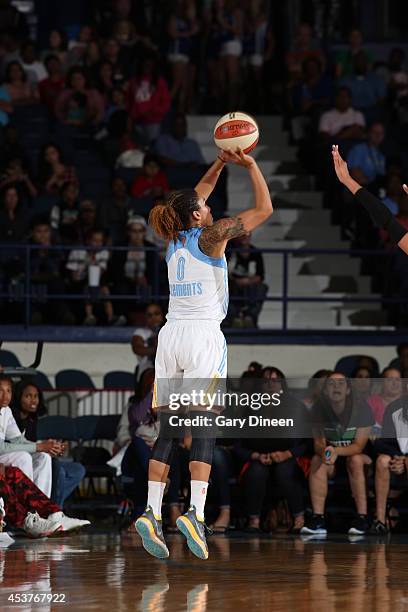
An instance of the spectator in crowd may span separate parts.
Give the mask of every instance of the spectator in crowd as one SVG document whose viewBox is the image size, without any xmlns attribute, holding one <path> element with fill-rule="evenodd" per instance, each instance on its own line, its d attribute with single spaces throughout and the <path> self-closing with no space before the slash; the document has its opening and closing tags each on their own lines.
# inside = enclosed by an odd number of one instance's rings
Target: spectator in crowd
<svg viewBox="0 0 408 612">
<path fill-rule="evenodd" d="M 268 26 L 268 17 L 267 2 L 264 0 L 257 0 L 247 3 L 244 18 L 244 54 L 248 64 L 248 75 L 249 89 L 248 102 L 257 112 L 264 112 L 265 106 L 265 89 L 263 80 L 264 68 L 265 62 L 271 58 L 273 47 L 273 36 L 271 30 Z"/>
<path fill-rule="evenodd" d="M 394 401 L 401 397 L 402 393 L 402 383 L 400 370 L 388 367 L 383 370 L 381 374 L 381 388 L 377 394 L 370 395 L 367 400 L 368 403 L 372 411 L 375 421 L 375 426 L 381 429 L 385 410 Z"/>
<path fill-rule="evenodd" d="M 76 40 L 70 40 L 68 44 L 68 65 L 78 65 L 82 60 L 85 54 L 88 45 L 90 41 L 94 39 L 94 32 L 93 28 L 89 25 L 85 24 L 86 25 L 82 25 L 77 36 Z"/>
<path fill-rule="evenodd" d="M 81 66 L 86 73 L 93 82 L 95 81 L 98 73 L 98 69 L 101 59 L 101 49 L 99 43 L 95 40 L 90 40 L 87 45 L 85 52 L 81 61 Z"/>
<path fill-rule="evenodd" d="M 389 530 L 386 520 L 387 501 L 390 490 L 394 487 L 400 490 L 408 487 L 408 397 L 406 393 L 407 389 L 405 384 L 404 394 L 389 404 L 385 410 L 382 425 L 382 435 L 375 443 L 375 448 L 378 454 L 376 463 L 375 480 L 376 504 L 376 519 L 373 525 L 373 532 L 379 534 L 386 534 Z"/>
<path fill-rule="evenodd" d="M 321 63 L 319 59 L 312 57 L 305 59 L 302 65 L 302 78 L 295 86 L 293 90 L 293 106 L 295 113 L 308 115 L 312 119 L 317 119 L 317 114 L 326 109 L 328 106 L 332 96 L 332 85 L 330 79 L 325 75 L 323 75 Z"/>
<path fill-rule="evenodd" d="M 166 176 L 160 167 L 160 164 L 156 156 L 149 153 L 144 156 L 142 172 L 134 180 L 131 187 L 131 195 L 135 198 L 149 198 L 153 200 L 164 196 L 169 190 L 169 185 Z"/>
<path fill-rule="evenodd" d="M 312 29 L 310 25 L 306 23 L 300 23 L 296 32 L 293 46 L 286 57 L 286 64 L 288 72 L 288 80 L 289 84 L 293 84 L 297 82 L 301 79 L 302 71 L 302 65 L 305 60 L 312 57 L 319 59 L 324 70 L 325 66 L 325 59 L 322 52 L 313 40 L 312 35 Z"/>
<path fill-rule="evenodd" d="M 23 69 L 27 75 L 28 82 L 37 86 L 39 82 L 46 78 L 47 74 L 43 63 L 38 60 L 36 48 L 34 41 L 29 40 L 21 45 L 21 64 Z"/>
<path fill-rule="evenodd" d="M 22 241 L 26 238 L 28 230 L 28 221 L 26 208 L 20 198 L 19 193 L 15 185 L 10 184 L 3 189 L 0 201 L 0 242 L 17 243 Z"/>
<path fill-rule="evenodd" d="M 9 124 L 10 118 L 11 113 L 12 115 L 13 109 L 12 102 L 12 98 L 6 86 L 1 84 L 0 89 L 0 129 L 5 126 Z"/>
<path fill-rule="evenodd" d="M 60 65 L 64 68 L 67 66 L 68 58 L 68 37 L 65 31 L 61 29 L 52 29 L 49 35 L 48 44 L 48 48 L 44 50 L 41 55 L 45 65 L 47 64 L 47 58 L 51 55 L 55 57 L 59 60 Z"/>
<path fill-rule="evenodd" d="M 92 326 L 97 324 L 98 320 L 95 314 L 95 307 L 100 297 L 104 297 L 103 308 L 107 324 L 117 326 L 126 324 L 126 319 L 122 316 L 115 316 L 113 306 L 111 301 L 107 299 L 110 293 L 106 280 L 106 274 L 109 258 L 109 252 L 105 247 L 105 232 L 101 229 L 94 229 L 88 234 L 85 245 L 92 248 L 90 250 L 80 249 L 73 250 L 69 254 L 66 268 L 69 274 L 69 282 L 71 291 L 76 294 L 84 293 L 94 298 L 85 300 L 85 318 L 82 324 Z"/>
<path fill-rule="evenodd" d="M 401 198 L 404 197 L 405 193 L 402 187 L 401 182 L 399 175 L 393 173 L 389 173 L 386 177 L 386 195 L 382 200 L 385 205 L 395 217 L 399 211 L 399 203 Z"/>
<path fill-rule="evenodd" d="M 51 457 L 60 455 L 63 451 L 63 445 L 59 442 L 52 439 L 36 443 L 28 441 L 20 432 L 10 408 L 13 390 L 11 378 L 0 373 L 0 418 L 1 422 L 0 433 L 0 460 L 2 464 L 17 467 L 33 481 L 46 496 L 50 498 L 52 481 L 51 462 Z"/>
<path fill-rule="evenodd" d="M 304 497 L 303 492 L 304 474 L 297 461 L 301 457 L 307 452 L 307 444 L 304 440 L 296 439 L 293 435 L 293 430 L 284 438 L 282 429 L 282 437 L 276 438 L 271 437 L 240 440 L 235 447 L 237 455 L 241 460 L 243 467 L 241 471 L 241 479 L 244 489 L 249 519 L 248 528 L 250 532 L 259 532 L 262 508 L 267 495 L 268 488 L 268 482 L 272 481 L 274 497 L 285 497 L 293 520 L 293 532 L 298 534 L 304 523 Z M 263 416 L 276 418 L 287 417 L 289 413 L 297 424 L 304 422 L 306 411 L 302 403 L 289 394 L 285 377 L 279 369 L 272 367 L 266 367 L 263 371 L 264 386 L 262 391 L 280 394 L 280 404 L 262 412 Z"/>
<path fill-rule="evenodd" d="M 7 162 L 4 173 L 0 178 L 0 190 L 11 184 L 17 187 L 21 196 L 24 201 L 28 201 L 37 196 L 37 189 L 31 178 L 24 158 L 16 156 L 18 157 L 10 157 Z"/>
<path fill-rule="evenodd" d="M 408 343 L 404 342 L 398 345 L 396 350 L 398 357 L 394 358 L 390 363 L 388 367 L 395 368 L 402 372 L 408 372 Z"/>
<path fill-rule="evenodd" d="M 66 87 L 61 93 L 57 99 L 55 107 L 56 118 L 63 124 L 78 127 L 92 125 L 99 125 L 103 120 L 105 111 L 103 98 L 96 89 L 91 88 L 83 69 L 75 65 L 69 72 L 66 81 Z"/>
<path fill-rule="evenodd" d="M 22 381 L 16 385 L 14 392 L 14 398 L 11 406 L 14 418 L 21 433 L 28 440 L 32 442 L 37 442 L 37 427 L 38 417 L 45 415 L 47 413 L 42 393 L 38 386 L 32 381 Z M 86 471 L 83 465 L 79 463 L 70 461 L 64 461 L 54 457 L 52 460 L 52 467 L 53 475 L 50 499 L 62 508 L 66 500 L 77 487 L 85 475 Z"/>
<path fill-rule="evenodd" d="M 219 35 L 221 43 L 220 51 L 221 65 L 223 77 L 225 81 L 224 88 L 226 91 L 226 99 L 229 108 L 236 108 L 240 98 L 241 64 L 241 59 L 243 50 L 244 22 L 244 14 L 241 8 L 240 3 L 236 0 L 215 0 L 215 18 L 220 31 Z"/>
<path fill-rule="evenodd" d="M 143 60 L 138 63 L 134 76 L 130 79 L 127 94 L 127 108 L 132 128 L 139 133 L 145 144 L 149 144 L 157 138 L 161 130 L 161 123 L 170 109 L 170 105 L 171 101 L 170 94 L 166 81 L 160 74 L 157 57 L 153 54 L 145 56 Z"/>
<path fill-rule="evenodd" d="M 127 75 L 127 71 L 126 66 L 121 57 L 121 51 L 119 43 L 114 38 L 110 38 L 105 43 L 102 48 L 104 59 L 110 63 L 112 67 L 113 77 L 112 77 L 116 87 L 121 87 L 124 85 Z"/>
<path fill-rule="evenodd" d="M 27 78 L 27 75 L 18 61 L 11 61 L 6 68 L 5 81 L 5 88 L 10 97 L 13 107 L 36 104 L 39 102 L 39 93 L 36 85 L 29 82 Z"/>
<path fill-rule="evenodd" d="M 368 401 L 368 398 L 370 395 L 372 387 L 372 373 L 369 368 L 360 366 L 354 369 L 351 374 L 351 384 L 353 396 L 357 401 Z"/>
<path fill-rule="evenodd" d="M 382 78 L 372 71 L 369 70 L 369 66 L 365 54 L 361 51 L 355 55 L 353 62 L 353 74 L 341 79 L 340 84 L 348 88 L 351 92 L 353 106 L 364 113 L 366 120 L 371 121 L 378 119 L 380 116 L 380 108 L 385 99 L 386 93 L 386 88 L 385 83 Z"/>
<path fill-rule="evenodd" d="M 335 63 L 336 61 L 336 77 L 346 77 L 354 74 L 354 60 L 356 56 L 361 53 L 366 59 L 368 66 L 371 66 L 373 62 L 372 54 L 363 47 L 363 37 L 361 31 L 357 29 L 353 29 L 350 33 L 349 38 L 349 47 L 336 53 Z"/>
<path fill-rule="evenodd" d="M 187 120 L 185 114 L 177 113 L 173 120 L 170 133 L 161 133 L 155 143 L 155 151 L 159 157 L 160 161 L 167 166 L 192 167 L 205 163 L 200 147 L 195 139 L 188 137 L 187 132 Z"/>
<path fill-rule="evenodd" d="M 371 191 L 378 192 L 379 186 L 384 184 L 385 168 L 385 155 L 381 152 L 380 147 L 384 140 L 385 134 L 384 124 L 377 122 L 371 125 L 368 131 L 368 138 L 366 142 L 355 145 L 348 153 L 347 161 L 351 176 L 358 182 L 366 187 Z"/>
<path fill-rule="evenodd" d="M 67 304 L 59 299 L 48 299 L 48 296 L 67 293 L 62 275 L 64 264 L 63 252 L 49 249 L 53 245 L 51 228 L 46 217 L 39 216 L 31 221 L 31 244 L 41 247 L 32 250 L 30 255 L 31 293 L 35 296 L 31 303 L 31 322 L 38 324 L 54 323 L 59 324 L 68 324 L 73 322 Z"/>
<path fill-rule="evenodd" d="M 111 185 L 111 194 L 100 202 L 99 215 L 101 226 L 109 229 L 109 234 L 111 239 L 114 244 L 122 244 L 126 237 L 126 227 L 131 211 L 131 201 L 127 189 L 125 181 L 121 178 L 117 176 L 113 178 Z"/>
<path fill-rule="evenodd" d="M 110 264 L 110 276 L 115 284 L 115 289 L 118 294 L 131 295 L 138 295 L 147 299 L 151 293 L 151 284 L 154 278 L 155 270 L 155 253 L 152 251 L 146 251 L 145 248 L 154 247 L 153 244 L 146 240 L 146 222 L 144 218 L 140 216 L 131 216 L 127 223 L 127 240 L 126 245 L 130 249 L 126 251 L 116 251 L 114 254 Z M 132 309 L 132 303 L 126 303 L 126 310 Z"/>
<path fill-rule="evenodd" d="M 168 55 L 167 56 L 171 67 L 172 79 L 171 96 L 173 100 L 176 100 L 177 108 L 181 111 L 186 110 L 188 94 L 189 78 L 189 65 L 193 42 L 192 38 L 196 35 L 199 29 L 196 12 L 195 0 L 178 0 L 175 4 L 174 10 L 170 15 L 167 26 L 167 31 L 169 39 Z"/>
<path fill-rule="evenodd" d="M 96 83 L 98 91 L 102 94 L 105 100 L 105 108 L 106 108 L 111 98 L 114 86 L 113 75 L 113 70 L 112 66 L 109 61 L 105 60 L 99 64 L 97 68 L 97 72 Z"/>
<path fill-rule="evenodd" d="M 67 183 L 78 184 L 75 168 L 66 164 L 64 161 L 61 149 L 55 143 L 46 143 L 40 153 L 39 168 L 39 182 L 45 193 L 52 195 L 57 195 L 60 191 L 63 185 Z"/>
<path fill-rule="evenodd" d="M 303 404 L 309 409 L 313 406 L 320 396 L 326 380 L 329 375 L 330 375 L 331 371 L 326 369 L 320 369 L 309 379 L 307 393 L 306 397 L 302 398 Z"/>
<path fill-rule="evenodd" d="M 93 230 L 98 229 L 99 224 L 97 208 L 95 203 L 89 199 L 83 199 L 79 205 L 79 213 L 73 229 L 75 233 L 73 236 L 75 238 L 75 242 L 82 244 L 85 242 L 86 238 Z"/>
<path fill-rule="evenodd" d="M 164 322 L 163 313 L 160 304 L 152 303 L 146 307 L 145 314 L 145 325 L 136 329 L 133 334 L 131 345 L 134 354 L 139 358 L 135 373 L 136 380 L 139 380 L 144 371 L 149 368 L 154 367 L 154 363 L 157 347 L 157 341 L 158 333 Z"/>
<path fill-rule="evenodd" d="M 46 106 L 51 116 L 54 116 L 55 112 L 56 101 L 63 90 L 65 85 L 65 77 L 59 57 L 56 55 L 47 55 L 44 61 L 48 76 L 39 82 L 39 93 L 42 105 Z"/>
<path fill-rule="evenodd" d="M 267 292 L 267 286 L 264 282 L 264 266 L 262 253 L 258 252 L 251 243 L 251 234 L 247 233 L 246 235 L 236 239 L 234 242 L 233 247 L 240 250 L 233 251 L 230 256 L 228 262 L 230 299 L 229 308 L 228 319 L 234 327 L 256 327 L 264 298 Z"/>
<path fill-rule="evenodd" d="M 362 139 L 364 135 L 365 119 L 361 112 L 352 107 L 351 102 L 351 94 L 349 89 L 345 87 L 340 87 L 337 92 L 335 100 L 335 107 L 322 114 L 319 124 L 319 133 L 327 141 L 331 142 L 334 136 L 336 141 L 355 140 Z"/>
<path fill-rule="evenodd" d="M 78 201 L 79 191 L 78 186 L 76 182 L 66 182 L 61 186 L 60 193 L 60 202 L 53 206 L 50 215 L 50 221 L 51 227 L 55 230 L 57 230 L 62 238 L 67 238 L 73 235 L 73 228 L 78 218 L 79 212 L 79 199 Z"/>
<path fill-rule="evenodd" d="M 350 384 L 345 375 L 334 371 L 325 382 L 322 395 L 312 408 L 312 417 L 315 455 L 312 460 L 309 483 L 313 514 L 302 529 L 302 533 L 323 535 L 327 533 L 324 515 L 325 505 L 328 489 L 328 479 L 333 477 L 336 473 L 347 472 L 354 501 L 356 505 L 357 514 L 349 529 L 350 534 L 365 534 L 368 530 L 367 501 L 365 467 L 371 464 L 371 460 L 364 452 L 374 421 L 370 408 L 365 401 L 354 401 Z"/>
</svg>

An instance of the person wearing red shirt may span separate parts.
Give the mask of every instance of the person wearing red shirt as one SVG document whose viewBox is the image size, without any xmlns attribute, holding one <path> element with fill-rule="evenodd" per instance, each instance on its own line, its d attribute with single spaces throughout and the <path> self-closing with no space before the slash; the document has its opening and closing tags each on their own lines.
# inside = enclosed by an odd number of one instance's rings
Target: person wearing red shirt
<svg viewBox="0 0 408 612">
<path fill-rule="evenodd" d="M 131 123 L 131 127 L 140 133 L 145 143 L 148 144 L 156 139 L 160 132 L 160 125 L 166 115 L 170 109 L 171 101 L 170 93 L 165 79 L 159 75 L 159 70 L 156 56 L 151 55 L 144 58 L 136 70 L 136 74 L 130 80 L 127 95 L 127 109 Z"/>
<path fill-rule="evenodd" d="M 39 82 L 39 90 L 41 102 L 47 107 L 50 113 L 54 114 L 54 112 L 56 101 L 65 86 L 65 76 L 62 70 L 60 59 L 55 55 L 49 55 L 45 60 L 45 66 L 48 73 L 48 77 Z"/>
<path fill-rule="evenodd" d="M 142 173 L 136 177 L 131 187 L 131 193 L 134 198 L 158 198 L 163 196 L 169 189 L 169 185 L 166 176 L 162 170 L 156 157 L 150 154 L 146 154 L 143 161 L 143 166 Z"/>
</svg>

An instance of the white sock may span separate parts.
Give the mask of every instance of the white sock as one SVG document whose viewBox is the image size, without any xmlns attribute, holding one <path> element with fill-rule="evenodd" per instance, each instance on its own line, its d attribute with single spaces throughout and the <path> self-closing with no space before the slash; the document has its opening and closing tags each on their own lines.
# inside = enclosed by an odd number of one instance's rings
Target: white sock
<svg viewBox="0 0 408 612">
<path fill-rule="evenodd" d="M 165 483 L 161 482 L 153 481 L 148 480 L 148 495 L 147 506 L 151 507 L 156 518 L 159 520 L 161 519 L 161 509 L 163 496 L 165 487 Z"/>
<path fill-rule="evenodd" d="M 208 486 L 208 482 L 195 480 L 191 480 L 191 492 L 190 505 L 195 506 L 197 516 L 199 520 L 204 521 L 204 510 L 206 499 Z"/>
</svg>

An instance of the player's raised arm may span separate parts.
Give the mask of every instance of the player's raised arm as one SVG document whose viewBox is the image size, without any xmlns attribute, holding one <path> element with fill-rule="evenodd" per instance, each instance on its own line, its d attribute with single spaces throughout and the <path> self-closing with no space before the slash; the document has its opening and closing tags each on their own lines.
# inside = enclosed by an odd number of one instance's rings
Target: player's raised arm
<svg viewBox="0 0 408 612">
<path fill-rule="evenodd" d="M 265 221 L 273 213 L 273 207 L 268 187 L 261 171 L 255 161 L 251 156 L 245 154 L 241 151 L 234 152 L 230 151 L 221 151 L 220 154 L 221 161 L 235 163 L 248 169 L 251 178 L 255 201 L 254 207 L 241 212 L 235 217 L 222 219 L 218 221 L 211 226 L 205 228 L 200 237 L 199 243 L 200 247 L 206 254 L 218 257 L 222 255 L 229 240 L 250 232 Z"/>
<path fill-rule="evenodd" d="M 204 175 L 196 186 L 195 190 L 200 198 L 204 198 L 205 202 L 208 199 L 215 187 L 219 177 L 224 167 L 226 162 L 220 156 L 210 167 Z"/>
<path fill-rule="evenodd" d="M 339 152 L 337 144 L 332 146 L 332 153 L 335 172 L 340 182 L 353 194 L 356 199 L 367 211 L 376 225 L 387 231 L 392 241 L 397 244 L 404 252 L 408 254 L 408 234 L 406 230 L 395 218 L 391 212 L 381 201 L 381 200 L 372 194 L 353 179 L 350 174 L 346 163 L 342 158 Z M 408 195 L 408 187 L 404 185 L 404 190 Z"/>
</svg>

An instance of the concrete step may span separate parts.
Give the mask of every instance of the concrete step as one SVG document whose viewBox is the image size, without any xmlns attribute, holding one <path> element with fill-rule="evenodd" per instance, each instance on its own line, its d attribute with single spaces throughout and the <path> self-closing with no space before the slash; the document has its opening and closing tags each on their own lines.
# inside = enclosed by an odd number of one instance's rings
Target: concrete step
<svg viewBox="0 0 408 612">
<path fill-rule="evenodd" d="M 276 191 L 271 189 L 271 193 L 274 204 L 277 208 L 281 207 L 286 208 L 306 209 L 315 208 L 321 209 L 323 202 L 323 194 L 321 191 L 309 190 Z"/>
</svg>

